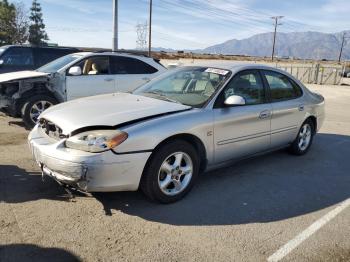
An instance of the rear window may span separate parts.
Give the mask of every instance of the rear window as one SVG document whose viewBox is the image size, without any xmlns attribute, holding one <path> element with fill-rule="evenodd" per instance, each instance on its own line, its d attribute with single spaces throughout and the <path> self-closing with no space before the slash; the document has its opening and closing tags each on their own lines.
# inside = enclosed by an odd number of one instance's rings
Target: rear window
<svg viewBox="0 0 350 262">
<path fill-rule="evenodd" d="M 118 56 L 112 56 L 111 59 L 111 73 L 114 74 L 152 74 L 158 71 L 158 70 L 146 63 L 140 60 L 134 58 Z"/>
</svg>

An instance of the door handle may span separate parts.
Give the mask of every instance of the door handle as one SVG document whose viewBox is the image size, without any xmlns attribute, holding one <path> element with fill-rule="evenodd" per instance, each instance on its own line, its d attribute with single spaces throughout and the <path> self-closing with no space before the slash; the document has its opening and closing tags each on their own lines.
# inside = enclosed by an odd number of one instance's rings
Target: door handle
<svg viewBox="0 0 350 262">
<path fill-rule="evenodd" d="M 269 117 L 271 113 L 270 112 L 269 110 L 265 110 L 261 112 L 259 116 L 260 119 L 264 119 Z"/>
<path fill-rule="evenodd" d="M 142 80 L 149 82 L 151 79 L 147 77 L 143 77 L 145 78 L 142 78 Z"/>
<path fill-rule="evenodd" d="M 104 79 L 104 81 L 109 82 L 113 81 L 115 79 L 111 78 L 106 78 L 108 79 Z"/>
<path fill-rule="evenodd" d="M 300 111 L 304 111 L 304 105 L 299 105 L 298 110 Z"/>
</svg>

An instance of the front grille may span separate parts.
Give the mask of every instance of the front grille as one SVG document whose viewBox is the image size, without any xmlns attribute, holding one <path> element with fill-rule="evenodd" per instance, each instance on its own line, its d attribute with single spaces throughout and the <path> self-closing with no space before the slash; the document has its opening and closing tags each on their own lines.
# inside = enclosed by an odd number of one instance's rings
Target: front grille
<svg viewBox="0 0 350 262">
<path fill-rule="evenodd" d="M 43 132 L 50 137 L 56 140 L 59 140 L 66 137 L 66 136 L 62 134 L 62 129 L 53 123 L 45 119 L 40 119 L 39 121 L 39 125 Z"/>
</svg>

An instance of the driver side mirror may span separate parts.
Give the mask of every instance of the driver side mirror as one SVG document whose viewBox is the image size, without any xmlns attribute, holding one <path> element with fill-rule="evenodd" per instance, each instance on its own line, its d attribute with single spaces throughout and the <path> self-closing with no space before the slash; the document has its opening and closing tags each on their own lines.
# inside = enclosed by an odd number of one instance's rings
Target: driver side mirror
<svg viewBox="0 0 350 262">
<path fill-rule="evenodd" d="M 80 67 L 78 66 L 74 66 L 70 68 L 68 72 L 70 76 L 71 75 L 76 76 L 82 75 L 82 71 Z"/>
<path fill-rule="evenodd" d="M 235 106 L 244 105 L 246 104 L 245 99 L 241 96 L 236 95 L 232 95 L 228 97 L 227 97 L 224 102 L 225 105 L 228 106 Z"/>
<path fill-rule="evenodd" d="M 2 66 L 4 64 L 4 60 L 2 59 L 0 59 L 0 66 Z"/>
</svg>

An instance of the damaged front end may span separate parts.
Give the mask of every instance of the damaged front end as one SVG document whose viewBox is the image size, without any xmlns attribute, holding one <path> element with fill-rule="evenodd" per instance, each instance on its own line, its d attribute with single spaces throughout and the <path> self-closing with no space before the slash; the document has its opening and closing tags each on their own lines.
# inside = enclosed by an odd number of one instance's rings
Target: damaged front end
<svg viewBox="0 0 350 262">
<path fill-rule="evenodd" d="M 3 83 L 0 83 L 0 109 L 5 109 L 11 107 L 11 106 L 14 102 L 15 96 L 19 91 L 19 82 L 17 81 L 13 82 Z"/>
<path fill-rule="evenodd" d="M 12 116 L 20 116 L 23 107 L 27 101 L 27 99 L 34 95 L 43 93 L 48 94 L 52 94 L 58 101 L 64 101 L 63 82 L 59 76 L 55 74 L 46 74 L 40 76 L 28 78 L 14 79 L 3 81 L 0 80 L 0 110 L 4 111 L 8 114 Z"/>
</svg>

